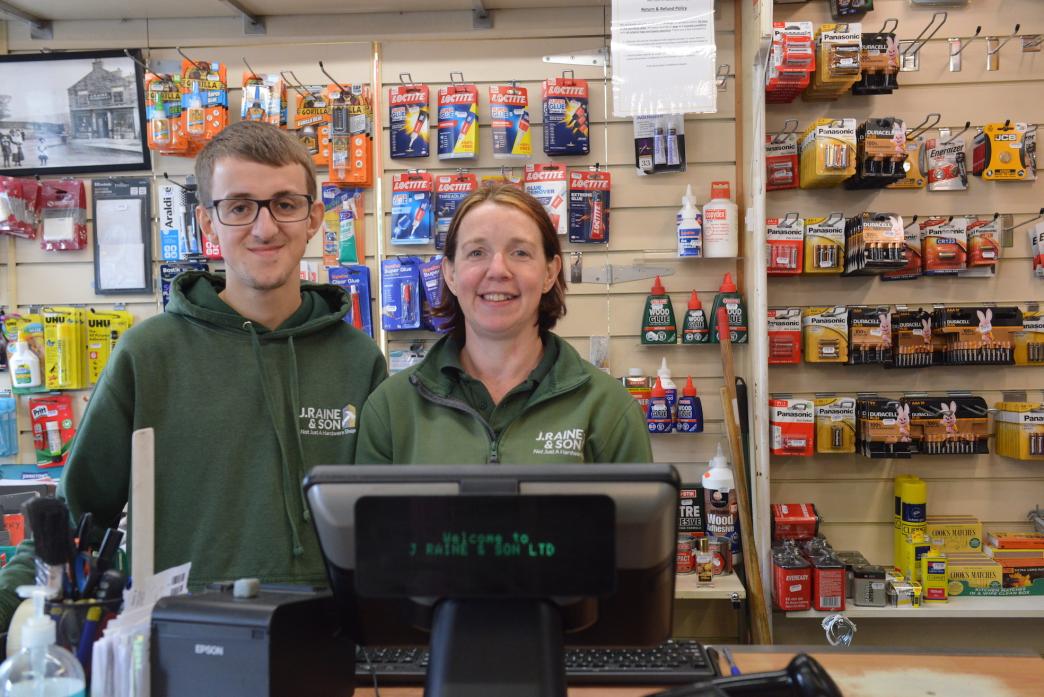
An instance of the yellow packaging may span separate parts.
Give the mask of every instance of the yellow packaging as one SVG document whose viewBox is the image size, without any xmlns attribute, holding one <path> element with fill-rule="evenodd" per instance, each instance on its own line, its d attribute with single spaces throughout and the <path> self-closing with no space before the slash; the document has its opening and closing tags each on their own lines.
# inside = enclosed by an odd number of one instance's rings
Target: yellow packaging
<svg viewBox="0 0 1044 697">
<path fill-rule="evenodd" d="M 855 453 L 855 413 L 856 403 L 854 397 L 839 397 L 835 396 L 817 397 L 815 401 L 816 450 L 820 453 Z"/>
<path fill-rule="evenodd" d="M 1003 456 L 1023 460 L 1044 460 L 1044 403 L 1024 402 L 1000 402 L 995 404 L 996 411 L 994 416 L 996 453 Z"/>
<path fill-rule="evenodd" d="M 1023 365 L 1040 366 L 1044 365 L 1044 312 L 1037 310 L 1023 310 L 1023 328 L 1013 334 L 1014 346 L 1014 358 L 1016 365 Z"/>
<path fill-rule="evenodd" d="M 922 168 L 922 161 L 925 145 L 924 138 L 918 137 L 906 141 L 906 147 L 907 157 L 903 164 L 905 174 L 904 178 L 896 182 L 886 185 L 886 189 L 924 189 L 927 183 L 927 177 Z"/>
<path fill-rule="evenodd" d="M 799 144 L 800 188 L 805 189 L 833 187 L 840 185 L 842 181 L 854 175 L 856 170 L 856 122 L 854 118 L 834 119 L 822 118 L 815 121 L 805 130 Z"/>
<path fill-rule="evenodd" d="M 899 567 L 906 578 L 912 581 L 921 582 L 921 558 L 932 551 L 930 540 L 923 532 L 918 530 L 904 537 L 901 547 L 901 558 Z"/>
<path fill-rule="evenodd" d="M 126 310 L 104 311 L 97 311 L 90 309 L 87 316 L 87 366 L 88 378 L 90 386 L 95 386 L 118 340 L 122 335 L 133 324 L 133 316 Z"/>
<path fill-rule="evenodd" d="M 962 552 L 981 552 L 983 545 L 983 533 L 981 521 L 971 516 L 928 516 L 926 532 L 934 548 L 947 553 Z"/>
<path fill-rule="evenodd" d="M 822 307 L 806 308 L 802 314 L 804 356 L 807 363 L 846 363 L 848 359 L 848 309 L 844 305 L 835 307 Z"/>
<path fill-rule="evenodd" d="M 920 576 L 922 587 L 922 599 L 927 604 L 937 604 L 947 602 L 947 587 L 948 583 L 947 570 L 947 557 L 945 553 L 933 549 L 921 555 L 920 562 Z"/>
<path fill-rule="evenodd" d="M 819 274 L 840 273 L 844 270 L 845 254 L 845 216 L 841 213 L 835 213 L 825 217 L 805 218 L 804 223 L 804 274 Z"/>
<path fill-rule="evenodd" d="M 63 306 L 43 307 L 45 364 L 45 385 L 49 390 L 82 389 L 87 387 L 86 374 L 86 314 L 83 308 Z"/>
<path fill-rule="evenodd" d="M 1006 121 L 986 124 L 981 132 L 975 137 L 974 147 L 977 151 L 981 148 L 985 157 L 985 166 L 981 173 L 975 170 L 974 174 L 980 174 L 984 180 L 1008 181 L 1032 181 L 1035 177 L 1031 153 L 1026 153 L 1025 144 L 1026 133 L 1031 129 L 1026 123 L 1011 123 Z"/>
<path fill-rule="evenodd" d="M 1003 583 L 1003 570 L 1001 564 L 988 558 L 984 554 L 972 555 L 951 555 L 948 560 L 948 596 L 957 596 L 964 593 L 964 585 L 960 582 L 965 581 L 969 588 L 1001 588 Z"/>
</svg>

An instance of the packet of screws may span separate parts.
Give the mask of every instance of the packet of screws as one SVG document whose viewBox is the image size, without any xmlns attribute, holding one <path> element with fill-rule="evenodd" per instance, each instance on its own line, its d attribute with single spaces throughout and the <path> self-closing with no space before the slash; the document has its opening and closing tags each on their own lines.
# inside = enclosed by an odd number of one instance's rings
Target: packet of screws
<svg viewBox="0 0 1044 697">
<path fill-rule="evenodd" d="M 926 455 L 947 455 L 988 454 L 989 423 L 987 403 L 983 398 L 966 393 L 942 396 L 904 396 L 903 401 L 909 408 L 912 441 L 914 453 Z"/>
</svg>

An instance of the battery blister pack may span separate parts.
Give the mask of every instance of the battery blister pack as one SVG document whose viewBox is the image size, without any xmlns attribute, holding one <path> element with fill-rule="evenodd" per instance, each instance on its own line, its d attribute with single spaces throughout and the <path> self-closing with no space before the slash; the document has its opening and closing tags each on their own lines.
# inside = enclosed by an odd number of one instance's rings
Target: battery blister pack
<svg viewBox="0 0 1044 697">
<path fill-rule="evenodd" d="M 953 275 L 966 268 L 967 264 L 967 218 L 951 216 L 947 218 L 928 218 L 921 221 L 920 228 L 922 266 L 924 275 Z"/>
<path fill-rule="evenodd" d="M 1021 122 L 1013 123 L 1009 120 L 1002 123 L 989 123 L 975 136 L 973 144 L 973 174 L 989 181 L 1032 181 L 1035 177 L 1036 126 L 1031 127 Z"/>
<path fill-rule="evenodd" d="M 902 401 L 909 409 L 911 429 L 912 447 L 917 455 L 965 455 L 988 454 L 989 424 L 987 403 L 983 398 L 968 394 L 954 394 L 941 397 L 906 395 Z"/>
<path fill-rule="evenodd" d="M 1002 231 L 999 217 L 995 215 L 992 219 L 968 218 L 966 225 L 967 247 L 967 262 L 968 272 L 984 268 L 993 272 L 1001 255 L 1001 247 L 1000 242 Z"/>
<path fill-rule="evenodd" d="M 807 88 L 816 65 L 815 58 L 814 28 L 812 22 L 802 21 L 800 22 L 774 22 L 771 54 L 768 62 L 766 80 L 766 103 L 790 103 Z"/>
<path fill-rule="evenodd" d="M 816 33 L 816 66 L 809 85 L 802 96 L 805 101 L 828 101 L 835 100 L 844 94 L 849 93 L 853 85 L 860 81 L 861 74 L 862 36 L 860 23 L 828 23 L 820 26 Z"/>
<path fill-rule="evenodd" d="M 959 137 L 954 137 L 946 140 L 931 138 L 926 141 L 925 146 L 928 181 L 928 187 L 930 191 L 965 191 L 968 186 L 968 179 L 967 162 L 965 152 L 965 141 Z"/>
<path fill-rule="evenodd" d="M 846 221 L 846 249 L 845 274 L 878 274 L 903 268 L 908 260 L 905 254 L 905 233 L 902 219 L 898 214 L 888 213 L 865 212 Z"/>
<path fill-rule="evenodd" d="M 891 311 L 888 306 L 872 307 L 855 306 L 849 308 L 849 365 L 876 364 L 888 364 L 892 361 Z"/>
<path fill-rule="evenodd" d="M 878 32 L 861 34 L 860 79 L 850 88 L 853 95 L 867 95 L 890 94 L 899 87 L 897 79 L 900 67 L 898 45 L 895 34 L 891 32 Z"/>
<path fill-rule="evenodd" d="M 795 214 L 789 214 L 782 219 L 776 218 L 770 218 L 766 220 L 767 258 L 767 275 L 796 275 L 801 273 L 803 265 L 804 227 L 804 221 Z"/>
<path fill-rule="evenodd" d="M 1014 333 L 1014 357 L 1016 365 L 1044 366 L 1044 314 L 1036 303 L 1029 308 L 1023 311 L 1023 326 L 1021 331 Z"/>
<path fill-rule="evenodd" d="M 856 120 L 851 118 L 835 119 L 820 118 L 813 122 L 804 132 L 799 142 L 800 189 L 826 188 L 837 186 L 856 173 Z"/>
<path fill-rule="evenodd" d="M 825 454 L 840 453 L 854 453 L 856 442 L 855 422 L 856 410 L 856 402 L 855 397 L 817 394 L 815 400 L 815 430 L 816 452 Z"/>
<path fill-rule="evenodd" d="M 815 413 L 813 400 L 782 395 L 773 396 L 769 401 L 771 441 L 771 454 L 785 456 L 810 456 L 814 454 Z"/>
<path fill-rule="evenodd" d="M 769 308 L 767 318 L 768 352 L 768 361 L 769 365 L 794 364 L 800 363 L 802 354 L 801 315 L 801 308 L 797 307 L 787 308 Z"/>
<path fill-rule="evenodd" d="M 950 365 L 1010 365 L 1014 363 L 1014 351 L 1016 335 L 1023 330 L 1023 312 L 1017 307 L 964 306 L 960 307 L 941 307 L 933 309 L 932 320 L 934 329 L 943 339 L 940 349 L 943 353 L 943 362 Z"/>
<path fill-rule="evenodd" d="M 843 213 L 833 213 L 825 217 L 806 218 L 804 222 L 804 274 L 840 274 L 844 268 L 845 234 L 845 219 Z"/>
<path fill-rule="evenodd" d="M 907 139 L 905 148 L 907 155 L 903 163 L 903 178 L 891 183 L 885 187 L 889 189 L 924 189 L 928 182 L 926 171 L 926 161 L 925 140 L 921 135 Z"/>
<path fill-rule="evenodd" d="M 765 152 L 766 174 L 765 182 L 766 190 L 780 190 L 795 189 L 799 187 L 797 139 L 796 132 L 776 134 L 766 134 L 765 143 Z"/>
<path fill-rule="evenodd" d="M 802 315 L 802 330 L 805 361 L 809 363 L 848 363 L 848 309 L 844 306 L 804 308 Z"/>
<path fill-rule="evenodd" d="M 910 425 L 909 408 L 899 400 L 874 394 L 859 394 L 856 401 L 857 437 L 857 450 L 867 458 L 909 458 L 912 453 L 912 439 Z"/>
<path fill-rule="evenodd" d="M 904 166 L 907 155 L 905 122 L 892 117 L 869 118 L 856 129 L 856 174 L 843 182 L 846 189 L 873 189 L 882 188 L 906 178 Z"/>
<path fill-rule="evenodd" d="M 932 315 L 922 309 L 913 310 L 903 306 L 898 306 L 891 314 L 892 360 L 888 367 L 906 368 L 911 367 L 926 367 L 934 364 L 935 347 L 933 343 L 933 330 Z"/>
</svg>

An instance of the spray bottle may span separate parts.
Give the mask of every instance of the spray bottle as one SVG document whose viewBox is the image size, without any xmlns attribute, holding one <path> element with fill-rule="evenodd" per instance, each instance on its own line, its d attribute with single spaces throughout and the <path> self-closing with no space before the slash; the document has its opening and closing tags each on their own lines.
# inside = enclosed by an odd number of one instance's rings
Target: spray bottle
<svg viewBox="0 0 1044 697">
<path fill-rule="evenodd" d="M 660 379 L 658 377 L 651 391 L 646 415 L 646 419 L 649 433 L 667 433 L 673 430 L 673 420 L 670 406 L 667 401 L 665 391 Z"/>
<path fill-rule="evenodd" d="M 706 526 L 708 535 L 730 539 L 734 565 L 741 563 L 739 544 L 738 512 L 733 473 L 724 455 L 719 442 L 716 454 L 710 461 L 708 469 L 703 475 L 702 483 L 705 494 Z"/>
<path fill-rule="evenodd" d="M 680 398 L 677 403 L 676 431 L 687 433 L 698 433 L 704 431 L 704 422 L 701 401 L 692 380 L 691 376 L 688 376 Z"/>
<path fill-rule="evenodd" d="M 702 225 L 699 212 L 695 205 L 691 185 L 688 185 L 686 193 L 682 198 L 682 206 L 677 215 L 676 221 L 678 256 L 682 257 L 699 258 L 703 256 L 703 238 Z"/>
<path fill-rule="evenodd" d="M 667 364 L 666 357 L 661 358 L 661 365 L 657 371 L 658 381 L 663 387 L 668 404 L 671 408 L 673 414 L 675 406 L 677 402 L 677 388 L 672 378 L 670 369 Z"/>
<path fill-rule="evenodd" d="M 709 342 L 709 335 L 707 319 L 696 291 L 692 290 L 683 324 L 682 344 L 700 344 Z"/>
<path fill-rule="evenodd" d="M 33 696 L 56 697 L 82 697 L 85 693 L 86 680 L 82 666 L 72 653 L 56 644 L 56 623 L 45 614 L 45 602 L 48 590 L 41 586 L 20 586 L 17 592 L 23 597 L 32 597 L 34 613 L 25 623 L 21 631 L 21 650 L 7 658 L 0 667 L 0 697 Z"/>
<path fill-rule="evenodd" d="M 729 272 L 726 272 L 718 293 L 715 297 L 712 306 L 710 318 L 710 343 L 719 343 L 720 336 L 717 318 L 719 307 L 725 307 L 728 315 L 730 338 L 732 343 L 747 343 L 747 334 L 746 311 L 741 296 Z"/>
<path fill-rule="evenodd" d="M 656 276 L 654 284 L 646 300 L 641 331 L 641 343 L 647 345 L 673 344 L 677 343 L 677 334 L 675 317 L 671 300 L 662 283 L 660 276 Z"/>
</svg>

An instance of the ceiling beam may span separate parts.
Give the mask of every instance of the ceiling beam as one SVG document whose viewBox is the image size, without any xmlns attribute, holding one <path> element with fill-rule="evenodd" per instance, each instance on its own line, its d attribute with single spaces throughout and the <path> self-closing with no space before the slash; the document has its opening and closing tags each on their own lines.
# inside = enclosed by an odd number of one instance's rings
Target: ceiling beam
<svg viewBox="0 0 1044 697">
<path fill-rule="evenodd" d="M 238 0 L 218 0 L 229 6 L 242 15 L 244 22 L 244 34 L 251 35 L 263 35 L 267 33 L 267 29 L 264 17 L 256 14 L 250 10 Z"/>
<path fill-rule="evenodd" d="M 31 38 L 39 40 L 49 40 L 53 39 L 53 26 L 51 21 L 33 15 L 26 11 L 0 0 L 0 12 L 16 19 L 24 21 L 29 25 Z"/>
</svg>

